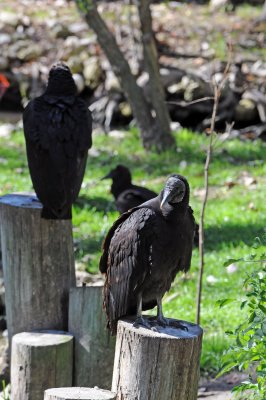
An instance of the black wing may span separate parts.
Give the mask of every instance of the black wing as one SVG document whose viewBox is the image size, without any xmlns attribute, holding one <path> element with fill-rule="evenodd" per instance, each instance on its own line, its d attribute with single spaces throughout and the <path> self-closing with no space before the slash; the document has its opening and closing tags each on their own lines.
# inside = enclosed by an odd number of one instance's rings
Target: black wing
<svg viewBox="0 0 266 400">
<path fill-rule="evenodd" d="M 126 190 L 121 193 L 117 198 L 115 202 L 118 211 L 121 213 L 125 212 L 132 208 L 136 207 L 151 199 L 156 197 L 157 195 L 156 193 L 148 189 L 142 187 L 134 186 L 133 184 L 132 188 Z"/>
<path fill-rule="evenodd" d="M 156 214 L 151 208 L 136 208 L 122 215 L 115 223 L 109 232 L 103 246 L 103 254 L 100 261 L 100 271 L 106 273 L 106 278 L 104 290 L 104 305 L 107 315 L 108 325 L 112 333 L 115 333 L 118 319 L 123 316 L 136 312 L 137 300 L 137 295 L 146 276 L 150 268 L 150 253 L 151 245 L 156 235 Z"/>
<path fill-rule="evenodd" d="M 45 208 L 49 209 L 56 217 L 61 218 L 70 217 L 72 204 L 79 192 L 86 167 L 87 151 L 91 146 L 92 142 L 91 136 L 92 126 L 92 122 L 90 113 L 86 108 L 85 103 L 81 100 L 73 97 L 69 99 L 59 98 L 50 98 L 44 95 L 30 102 L 26 108 L 23 115 L 24 132 L 26 141 L 28 162 L 33 185 L 37 195 L 43 204 Z"/>
<path fill-rule="evenodd" d="M 195 229 L 195 221 L 192 208 L 188 206 L 186 214 L 183 220 L 179 222 L 180 242 L 179 246 L 180 250 L 179 251 L 180 257 L 175 272 L 174 270 L 174 274 L 173 280 L 178 271 L 182 271 L 186 272 L 189 270 L 191 263 L 192 253 L 194 241 Z"/>
</svg>

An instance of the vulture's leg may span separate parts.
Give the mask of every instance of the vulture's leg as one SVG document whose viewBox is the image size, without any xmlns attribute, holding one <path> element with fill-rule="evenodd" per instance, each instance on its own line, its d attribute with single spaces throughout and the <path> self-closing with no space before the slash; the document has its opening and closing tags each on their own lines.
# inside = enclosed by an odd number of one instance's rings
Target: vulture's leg
<svg viewBox="0 0 266 400">
<path fill-rule="evenodd" d="M 169 320 L 167 319 L 163 316 L 162 303 L 162 298 L 157 298 L 157 322 L 160 326 L 167 327 L 165 326 L 169 325 Z"/>
<path fill-rule="evenodd" d="M 176 320 L 172 320 L 164 317 L 163 315 L 162 304 L 162 298 L 157 298 L 157 324 L 163 327 L 171 327 L 186 330 L 188 330 L 187 327 L 180 322 Z"/>
<path fill-rule="evenodd" d="M 137 317 L 133 325 L 133 327 L 137 327 L 141 326 L 145 327 L 149 329 L 151 328 L 149 321 L 142 316 L 142 293 L 139 293 L 137 299 Z"/>
</svg>

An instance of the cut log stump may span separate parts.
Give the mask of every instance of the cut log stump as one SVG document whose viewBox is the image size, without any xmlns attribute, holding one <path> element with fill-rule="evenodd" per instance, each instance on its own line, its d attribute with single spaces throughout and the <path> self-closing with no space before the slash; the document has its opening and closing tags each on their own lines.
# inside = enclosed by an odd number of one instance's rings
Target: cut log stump
<svg viewBox="0 0 266 400">
<path fill-rule="evenodd" d="M 109 391 L 96 388 L 71 387 L 66 387 L 64 388 L 55 388 L 46 390 L 44 396 L 44 400 L 112 400 L 116 399 L 116 394 Z"/>
<path fill-rule="evenodd" d="M 74 370 L 74 385 L 79 386 L 92 387 L 97 386 L 106 389 L 111 389 L 115 347 L 115 338 L 111 337 L 106 327 L 107 322 L 102 303 L 102 294 L 103 284 L 96 286 L 87 286 L 71 288 L 69 300 L 69 325 L 68 330 L 75 338 L 74 355 L 75 353 Z"/>
<path fill-rule="evenodd" d="M 14 335 L 12 342 L 11 369 L 11 378 L 12 400 L 43 400 L 43 396 L 44 390 L 53 387 L 72 386 L 73 360 L 73 336 L 68 334 L 57 331 L 46 332 L 25 332 Z"/>
<path fill-rule="evenodd" d="M 202 329 L 197 325 L 183 321 L 180 321 L 188 330 L 170 327 L 164 328 L 156 326 L 157 332 L 141 327 L 137 328 L 133 326 L 134 318 L 126 318 L 118 322 L 118 327 L 115 358 L 112 387 L 112 391 L 117 393 L 117 400 L 197 400 L 197 395 L 199 372 L 199 365 L 201 349 L 202 335 Z"/>
<path fill-rule="evenodd" d="M 71 220 L 46 220 L 41 218 L 41 212 L 42 206 L 35 196 L 19 194 L 13 194 L 0 197 L 0 218 L 2 253 L 6 302 L 7 325 L 10 345 L 12 336 L 18 332 L 46 329 L 67 330 L 69 288 L 75 285 L 75 274 L 72 229 Z"/>
</svg>

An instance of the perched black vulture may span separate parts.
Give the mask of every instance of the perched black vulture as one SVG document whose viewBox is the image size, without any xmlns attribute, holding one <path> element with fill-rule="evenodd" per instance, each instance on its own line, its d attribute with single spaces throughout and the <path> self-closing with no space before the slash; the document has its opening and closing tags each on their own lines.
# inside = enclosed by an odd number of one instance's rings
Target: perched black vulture
<svg viewBox="0 0 266 400">
<path fill-rule="evenodd" d="M 133 185 L 130 170 L 126 167 L 122 165 L 118 165 L 113 169 L 105 176 L 101 179 L 112 179 L 111 192 L 115 199 L 115 203 L 117 210 L 121 213 L 123 213 L 134 207 L 135 207 L 157 196 L 156 193 L 144 187 Z"/>
<path fill-rule="evenodd" d="M 43 205 L 42 217 L 49 219 L 71 219 L 71 205 L 77 197 L 80 189 L 85 171 L 88 150 L 92 144 L 91 134 L 92 130 L 92 121 L 90 112 L 82 99 L 78 98 L 76 93 L 77 89 L 69 68 L 65 65 L 60 63 L 52 67 L 49 74 L 48 84 L 44 94 L 29 102 L 23 113 L 23 121 L 29 169 L 34 188 L 39 199 Z"/>
<path fill-rule="evenodd" d="M 169 321 L 163 317 L 162 306 L 162 297 L 169 289 L 178 271 L 187 271 L 190 266 L 192 251 L 195 226 L 193 211 L 189 205 L 189 185 L 186 179 L 181 175 L 173 174 L 168 179 L 164 188 L 157 197 L 121 215 L 111 228 L 105 239 L 103 246 L 103 252 L 100 262 L 100 271 L 105 274 L 104 297 L 104 306 L 107 314 L 108 326 L 112 334 L 116 334 L 117 320 L 121 317 L 128 315 L 137 315 L 136 325 L 141 324 L 149 327 L 149 321 L 142 317 L 142 310 L 153 308 L 157 303 L 157 318 L 156 322 L 160 325 L 169 325 Z"/>
</svg>

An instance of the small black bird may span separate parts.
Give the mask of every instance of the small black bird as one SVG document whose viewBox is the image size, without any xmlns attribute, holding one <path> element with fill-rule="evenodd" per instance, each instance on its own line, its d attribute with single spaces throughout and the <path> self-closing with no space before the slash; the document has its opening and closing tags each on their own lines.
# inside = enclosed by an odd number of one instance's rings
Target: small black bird
<svg viewBox="0 0 266 400">
<path fill-rule="evenodd" d="M 115 199 L 115 204 L 117 209 L 121 214 L 127 211 L 132 208 L 137 206 L 157 196 L 156 193 L 144 187 L 133 185 L 130 170 L 126 167 L 122 165 L 118 165 L 113 169 L 105 176 L 101 179 L 112 179 L 111 192 Z"/>
<path fill-rule="evenodd" d="M 142 310 L 153 308 L 157 303 L 157 323 L 163 326 L 172 324 L 163 317 L 162 306 L 162 298 L 169 289 L 178 271 L 187 271 L 190 267 L 195 227 L 193 211 L 189 205 L 189 185 L 186 179 L 181 175 L 173 174 L 168 179 L 164 188 L 157 197 L 121 215 L 111 228 L 106 237 L 103 246 L 103 252 L 100 262 L 100 271 L 105 274 L 104 297 L 104 306 L 107 314 L 108 326 L 112 334 L 116 333 L 118 319 L 127 315 L 138 315 L 135 323 L 150 327 L 150 322 L 142 317 Z"/>
<path fill-rule="evenodd" d="M 23 122 L 29 168 L 33 186 L 39 199 L 43 203 L 42 217 L 48 219 L 71 219 L 71 207 L 78 195 L 85 171 L 88 151 L 92 144 L 92 121 L 91 114 L 83 100 L 77 97 L 77 89 L 69 68 L 60 62 L 51 68 L 49 75 L 48 84 L 44 94 L 29 102 L 23 113 Z"/>
</svg>

